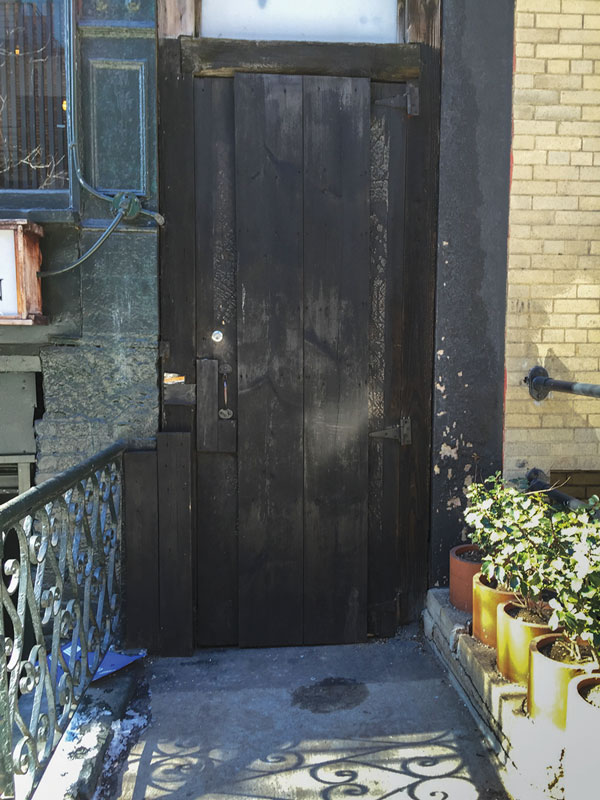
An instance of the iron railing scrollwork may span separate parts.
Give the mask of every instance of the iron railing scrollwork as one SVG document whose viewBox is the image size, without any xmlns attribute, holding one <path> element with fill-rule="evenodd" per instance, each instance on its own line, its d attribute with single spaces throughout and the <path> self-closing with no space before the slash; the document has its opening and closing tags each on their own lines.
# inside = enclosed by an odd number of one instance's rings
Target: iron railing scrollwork
<svg viewBox="0 0 600 800">
<path fill-rule="evenodd" d="M 28 798 L 115 634 L 120 613 L 120 552 L 122 509 L 122 455 L 126 446 L 120 442 L 0 507 L 0 562 L 2 566 L 0 629 L 0 796 Z"/>
</svg>

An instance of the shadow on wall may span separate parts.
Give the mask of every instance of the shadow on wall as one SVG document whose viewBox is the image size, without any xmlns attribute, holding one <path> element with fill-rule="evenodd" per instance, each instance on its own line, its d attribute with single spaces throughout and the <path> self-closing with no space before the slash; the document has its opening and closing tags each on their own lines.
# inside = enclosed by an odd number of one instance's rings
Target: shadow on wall
<svg viewBox="0 0 600 800">
<path fill-rule="evenodd" d="M 598 372 L 573 371 L 569 365 L 569 359 L 576 359 L 580 370 L 597 366 L 597 358 L 589 360 L 581 356 L 579 345 L 584 343 L 561 341 L 566 335 L 551 313 L 553 299 L 575 297 L 577 282 L 576 278 L 571 285 L 565 286 L 560 294 L 550 295 L 555 290 L 551 284 L 539 286 L 540 293 L 552 296 L 544 298 L 510 300 L 509 311 L 526 319 L 528 324 L 524 326 L 515 325 L 507 330 L 507 364 L 508 382 L 504 458 L 504 473 L 507 478 L 522 478 L 531 467 L 539 467 L 549 474 L 552 469 L 573 470 L 589 470 L 600 469 L 600 441 L 599 430 L 590 424 L 588 415 L 595 412 L 600 415 L 600 400 L 553 392 L 543 401 L 533 401 L 523 381 L 531 368 L 537 365 L 543 366 L 551 377 L 562 380 L 592 382 L 600 379 Z M 543 342 L 544 337 L 549 340 L 547 346 Z"/>
</svg>

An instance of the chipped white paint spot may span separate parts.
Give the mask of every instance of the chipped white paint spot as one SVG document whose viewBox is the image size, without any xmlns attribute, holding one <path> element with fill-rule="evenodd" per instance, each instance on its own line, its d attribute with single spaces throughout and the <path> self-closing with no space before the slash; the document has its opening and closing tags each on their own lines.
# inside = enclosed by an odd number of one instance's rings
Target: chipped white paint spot
<svg viewBox="0 0 600 800">
<path fill-rule="evenodd" d="M 453 475 L 453 471 L 450 467 L 447 471 L 447 478 L 448 480 L 452 479 Z"/>
<path fill-rule="evenodd" d="M 460 371 L 457 373 L 458 377 L 462 377 L 463 375 L 463 371 Z"/>
<path fill-rule="evenodd" d="M 445 415 L 448 413 L 445 411 L 440 411 L 436 413 L 436 416 L 440 417 Z"/>
<path fill-rule="evenodd" d="M 448 246 L 449 244 L 449 242 L 447 241 L 443 241 L 443 246 Z"/>
<path fill-rule="evenodd" d="M 440 456 L 443 458 L 451 458 L 458 461 L 458 444 L 453 449 L 445 443 L 443 443 L 440 450 Z"/>
<path fill-rule="evenodd" d="M 436 382 L 436 388 L 440 393 L 444 393 L 446 388 L 445 385 L 438 382 L 437 384 Z"/>
<path fill-rule="evenodd" d="M 434 466 L 433 471 L 435 475 L 439 475 L 441 471 L 439 466 L 437 464 L 435 465 Z"/>
<path fill-rule="evenodd" d="M 441 349 L 437 351 L 436 355 L 439 357 L 440 357 L 445 354 L 443 353 L 446 352 L 442 349 Z"/>
<path fill-rule="evenodd" d="M 472 466 L 472 464 L 466 464 L 464 467 L 464 471 L 467 472 L 468 472 L 471 470 Z"/>
<path fill-rule="evenodd" d="M 452 509 L 461 507 L 461 500 L 457 497 L 453 497 L 448 499 L 446 506 L 447 510 L 452 510 Z"/>
</svg>

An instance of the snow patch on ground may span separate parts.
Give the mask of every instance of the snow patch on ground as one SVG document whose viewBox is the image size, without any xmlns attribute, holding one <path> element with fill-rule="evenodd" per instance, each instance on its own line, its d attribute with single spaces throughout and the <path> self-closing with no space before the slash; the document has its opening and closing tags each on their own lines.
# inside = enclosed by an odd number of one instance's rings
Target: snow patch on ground
<svg viewBox="0 0 600 800">
<path fill-rule="evenodd" d="M 129 707 L 124 719 L 113 721 L 111 725 L 113 736 L 106 752 L 103 765 L 102 776 L 94 794 L 92 800 L 106 800 L 110 799 L 111 782 L 124 761 L 131 748 L 138 738 L 140 733 L 149 723 L 149 714 L 141 714 Z"/>
</svg>

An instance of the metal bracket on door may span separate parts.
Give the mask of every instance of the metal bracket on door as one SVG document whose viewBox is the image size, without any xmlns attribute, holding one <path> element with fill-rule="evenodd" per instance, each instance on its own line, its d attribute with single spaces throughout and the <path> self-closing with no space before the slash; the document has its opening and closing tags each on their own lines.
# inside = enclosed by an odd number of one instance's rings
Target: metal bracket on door
<svg viewBox="0 0 600 800">
<path fill-rule="evenodd" d="M 418 83 L 414 82 L 407 82 L 406 87 L 406 91 L 402 94 L 395 95 L 391 97 L 383 98 L 375 101 L 375 106 L 381 106 L 396 109 L 406 109 L 408 116 L 419 116 L 420 112 L 420 96 Z"/>
<path fill-rule="evenodd" d="M 377 439 L 390 439 L 398 441 L 401 446 L 410 445 L 412 444 L 412 440 L 411 421 L 410 417 L 402 417 L 399 424 L 377 431 L 371 433 L 369 437 Z"/>
</svg>

